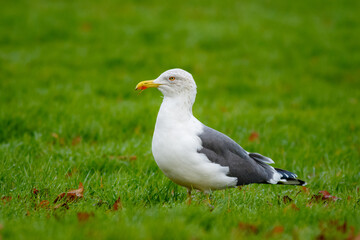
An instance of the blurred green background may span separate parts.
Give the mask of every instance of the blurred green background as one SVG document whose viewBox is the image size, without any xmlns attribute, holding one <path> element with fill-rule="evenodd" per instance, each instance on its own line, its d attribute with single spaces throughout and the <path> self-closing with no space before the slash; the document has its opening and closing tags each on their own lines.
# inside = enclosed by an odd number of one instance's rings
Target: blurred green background
<svg viewBox="0 0 360 240">
<path fill-rule="evenodd" d="M 341 233 L 321 230 L 332 219 L 355 227 L 354 234 L 359 231 L 360 133 L 360 32 L 360 1 L 183 1 L 28 1 L 2 1 L 0 9 L 0 194 L 5 204 L 0 203 L 0 239 L 48 238 L 55 239 L 80 239 L 144 238 L 149 239 L 254 238 L 307 239 L 328 235 L 336 239 L 350 236 L 351 229 Z M 169 68 L 182 68 L 192 73 L 198 85 L 198 94 L 194 109 L 195 116 L 205 124 L 227 134 L 249 151 L 259 152 L 274 159 L 276 166 L 293 171 L 309 183 L 310 195 L 296 194 L 300 189 L 258 185 L 245 186 L 244 190 L 232 189 L 213 193 L 215 210 L 211 213 L 203 203 L 204 196 L 198 193 L 191 208 L 185 205 L 186 191 L 168 180 L 157 167 L 151 155 L 151 140 L 157 112 L 161 102 L 161 94 L 155 90 L 147 90 L 140 95 L 133 90 L 139 81 L 155 78 Z M 80 181 L 85 185 L 84 199 L 70 205 L 68 210 L 55 210 L 52 202 L 58 194 L 77 187 Z M 311 196 L 321 190 L 326 190 L 342 199 L 334 203 L 317 205 L 311 208 L 307 206 Z M 300 210 L 289 213 L 284 210 L 287 206 L 278 199 L 288 194 Z M 75 214 L 86 211 L 94 214 L 88 222 L 79 224 Z M 239 221 L 254 224 L 259 228 L 256 233 L 248 232 L 238 226 Z M 109 209 L 120 195 L 124 209 L 114 212 Z M 269 233 L 277 225 L 284 226 L 284 232 L 275 236 Z M 45 209 L 37 207 L 43 200 L 49 200 L 51 207 Z M 256 141 L 250 141 L 249 137 L 254 131 L 260 135 Z M 39 189 L 42 194 L 34 196 L 33 188 Z"/>
</svg>

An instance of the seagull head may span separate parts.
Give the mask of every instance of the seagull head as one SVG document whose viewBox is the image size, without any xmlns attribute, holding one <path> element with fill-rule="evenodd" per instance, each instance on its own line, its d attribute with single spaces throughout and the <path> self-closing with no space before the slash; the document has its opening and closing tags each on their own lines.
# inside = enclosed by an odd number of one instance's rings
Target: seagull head
<svg viewBox="0 0 360 240">
<path fill-rule="evenodd" d="M 196 84 L 191 74 L 184 70 L 180 69 L 171 69 L 164 72 L 157 78 L 155 80 L 143 81 L 137 84 L 136 90 L 144 90 L 148 88 L 158 88 L 162 92 L 165 97 L 172 97 L 187 96 L 191 98 L 191 99 L 195 99 L 196 93 Z"/>
</svg>

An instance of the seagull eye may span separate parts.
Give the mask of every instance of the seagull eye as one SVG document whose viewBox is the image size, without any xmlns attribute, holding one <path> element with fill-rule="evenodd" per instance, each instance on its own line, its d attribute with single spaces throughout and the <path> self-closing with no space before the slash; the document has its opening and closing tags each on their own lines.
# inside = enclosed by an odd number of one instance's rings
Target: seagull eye
<svg viewBox="0 0 360 240">
<path fill-rule="evenodd" d="M 175 79 L 175 77 L 169 77 L 170 82 L 171 81 L 174 81 Z"/>
</svg>

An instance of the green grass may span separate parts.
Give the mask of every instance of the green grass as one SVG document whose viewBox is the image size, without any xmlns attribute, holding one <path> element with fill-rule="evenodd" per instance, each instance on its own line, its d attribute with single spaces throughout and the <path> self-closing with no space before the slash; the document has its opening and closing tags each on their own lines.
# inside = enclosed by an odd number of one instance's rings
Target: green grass
<svg viewBox="0 0 360 240">
<path fill-rule="evenodd" d="M 167 1 L 26 1 L 3 1 L 0 10 L 0 196 L 13 199 L 0 201 L 0 239 L 235 239 L 240 238 L 313 239 L 322 235 L 331 239 L 344 239 L 352 233 L 350 229 L 344 234 L 337 230 L 334 221 L 353 226 L 355 234 L 360 231 L 360 119 L 360 34 L 359 1 L 193 1 L 189 2 Z M 174 67 L 184 68 L 192 73 L 198 85 L 198 94 L 193 113 L 204 123 L 227 134 L 249 151 L 256 151 L 274 159 L 277 166 L 295 172 L 309 184 L 310 194 L 300 193 L 297 187 L 254 185 L 214 192 L 212 198 L 215 207 L 212 212 L 203 202 L 206 198 L 200 193 L 195 193 L 192 206 L 186 206 L 186 190 L 169 181 L 158 168 L 151 155 L 151 140 L 157 112 L 161 103 L 160 92 L 148 89 L 139 96 L 133 89 L 139 81 L 156 78 L 161 72 Z M 58 194 L 78 187 L 79 181 L 85 184 L 84 198 L 54 210 L 54 200 Z M 307 206 L 312 195 L 324 189 L 342 199 L 327 204 L 317 203 Z M 284 195 L 290 196 L 299 210 L 295 210 L 281 200 Z M 87 221 L 78 221 L 77 212 L 93 213 Z M 256 225 L 256 233 L 238 226 L 239 222 Z M 112 212 L 112 205 L 120 197 L 124 208 Z M 258 141 L 251 142 L 248 138 L 253 130 L 259 133 Z M 284 233 L 270 233 L 277 226 L 284 226 Z M 43 199 L 51 202 L 47 209 L 38 206 Z M 71 144 L 77 137 L 81 137 L 81 143 Z M 32 192 L 34 187 L 40 191 L 36 196 Z M 137 156 L 136 160 L 130 161 L 129 156 Z"/>
</svg>

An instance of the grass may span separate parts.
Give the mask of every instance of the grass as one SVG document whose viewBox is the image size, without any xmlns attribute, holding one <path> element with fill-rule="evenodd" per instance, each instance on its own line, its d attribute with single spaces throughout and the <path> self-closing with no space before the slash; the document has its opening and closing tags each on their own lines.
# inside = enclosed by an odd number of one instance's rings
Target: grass
<svg viewBox="0 0 360 240">
<path fill-rule="evenodd" d="M 356 235 L 360 230 L 359 190 L 360 184 L 360 113 L 359 109 L 360 93 L 360 25 L 358 1 L 220 1 L 201 1 L 180 3 L 173 1 L 62 1 L 5 1 L 0 9 L 0 195 L 0 239 L 232 239 L 241 238 L 312 239 L 319 237 L 343 239 L 351 235 L 350 225 Z M 214 210 L 210 211 L 203 201 L 206 197 L 196 192 L 192 206 L 186 206 L 186 190 L 169 181 L 158 168 L 151 155 L 151 139 L 157 112 L 161 103 L 160 92 L 148 89 L 139 96 L 133 90 L 138 81 L 156 78 L 161 72 L 174 67 L 184 68 L 192 73 L 198 85 L 198 94 L 193 113 L 204 123 L 229 135 L 249 151 L 259 152 L 274 159 L 277 166 L 293 171 L 309 183 L 309 194 L 296 187 L 253 185 L 213 193 Z M 84 198 L 57 209 L 53 201 L 61 193 L 78 187 L 79 181 L 85 185 Z M 321 190 L 325 190 L 342 199 L 335 202 L 308 204 L 312 196 Z M 112 205 L 121 196 L 122 209 L 113 212 Z M 336 221 L 347 224 L 345 234 L 337 229 Z M 79 221 L 77 213 L 89 213 L 89 220 Z M 255 131 L 260 135 L 258 141 L 249 141 L 249 135 Z M 293 199 L 293 203 L 284 203 L 282 199 L 286 195 Z M 50 201 L 49 207 L 39 207 L 40 201 Z M 39 190 L 38 195 L 33 193 L 34 188 Z"/>
</svg>

